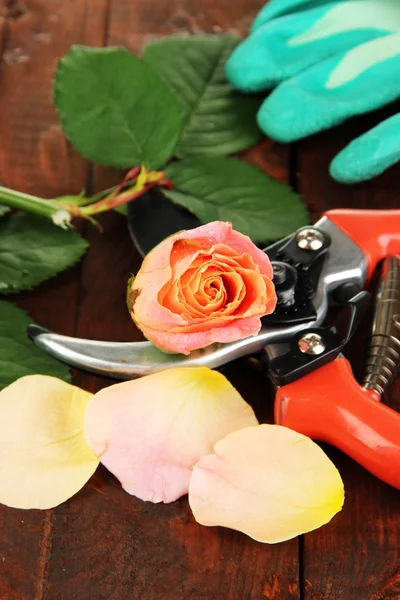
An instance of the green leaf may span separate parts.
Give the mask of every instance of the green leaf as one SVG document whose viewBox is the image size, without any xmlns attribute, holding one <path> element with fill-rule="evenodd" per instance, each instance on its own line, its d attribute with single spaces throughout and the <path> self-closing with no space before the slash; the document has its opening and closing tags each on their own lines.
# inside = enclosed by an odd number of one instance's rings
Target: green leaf
<svg viewBox="0 0 400 600">
<path fill-rule="evenodd" d="M 178 101 L 165 83 L 151 67 L 123 48 L 92 48 L 75 45 L 61 60 L 58 67 L 54 89 L 54 101 L 60 117 L 64 131 L 76 148 L 87 158 L 99 164 L 121 167 L 128 167 L 143 164 L 154 170 L 163 166 L 173 154 L 181 129 L 182 110 Z"/>
<path fill-rule="evenodd" d="M 159 72 L 179 99 L 184 109 L 184 124 L 181 138 L 176 149 L 176 156 L 181 157 L 204 155 L 225 155 L 239 151 L 252 145 L 257 142 L 261 134 L 256 122 L 256 115 L 260 102 L 259 97 L 243 95 L 233 89 L 225 78 L 224 67 L 226 60 L 241 39 L 232 35 L 203 35 L 185 38 L 179 37 L 169 38 L 147 45 L 144 51 L 144 60 Z"/>
<path fill-rule="evenodd" d="M 70 382 L 70 375 L 67 367 L 51 358 L 31 342 L 27 337 L 26 328 L 33 320 L 22 310 L 10 303 L 0 300 L 0 389 L 2 389 L 20 377 L 32 374 L 41 374 L 54 376 Z"/>
<path fill-rule="evenodd" d="M 84 253 L 88 245 L 86 241 L 80 237 L 74 229 L 64 230 L 57 227 L 47 220 L 27 214 L 15 214 L 0 221 L 0 292 L 4 294 L 12 293 L 31 288 L 77 262 Z"/>
<path fill-rule="evenodd" d="M 235 229 L 249 236 L 256 242 L 272 241 L 288 235 L 299 227 L 308 223 L 307 211 L 299 196 L 292 192 L 289 187 L 273 179 L 255 167 L 233 158 L 211 157 L 189 159 L 173 163 L 167 169 L 167 174 L 176 187 L 171 190 L 163 190 L 164 194 L 172 201 L 184 207 L 193 213 L 204 223 L 217 220 L 230 221 Z"/>
<path fill-rule="evenodd" d="M 0 203 L 0 217 L 4 215 L 9 212 L 10 208 L 8 206 L 2 205 Z"/>
</svg>

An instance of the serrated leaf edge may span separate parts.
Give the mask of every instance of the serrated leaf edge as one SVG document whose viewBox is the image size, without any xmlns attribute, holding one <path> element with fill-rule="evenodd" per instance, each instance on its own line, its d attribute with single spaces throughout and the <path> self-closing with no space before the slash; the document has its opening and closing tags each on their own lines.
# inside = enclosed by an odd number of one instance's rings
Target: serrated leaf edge
<svg viewBox="0 0 400 600">
<path fill-rule="evenodd" d="M 53 103 L 61 123 L 63 132 L 67 138 L 76 149 L 88 160 L 100 166 L 107 166 L 119 168 L 127 168 L 131 167 L 133 163 L 132 161 L 122 164 L 119 162 L 109 161 L 105 161 L 100 157 L 86 156 L 75 143 L 74 140 L 69 131 L 68 124 L 68 119 L 65 114 L 60 108 L 57 101 L 58 96 L 60 93 L 60 83 L 58 76 L 63 70 L 73 54 L 77 50 L 82 49 L 87 47 L 92 48 L 92 47 L 77 44 L 73 44 L 70 49 L 57 63 L 53 84 Z M 109 46 L 100 48 L 103 51 L 111 50 L 109 51 L 121 50 L 129 55 L 136 56 L 128 51 L 127 49 L 121 46 Z M 140 163 L 146 164 L 140 145 L 138 144 L 134 135 L 132 137 L 141 157 Z M 130 126 L 126 129 L 131 133 Z"/>
<path fill-rule="evenodd" d="M 40 280 L 38 283 L 30 286 L 14 287 L 10 291 L 6 289 L 1 289 L 1 294 L 8 297 L 23 291 L 27 291 L 35 289 L 39 286 L 44 282 L 49 280 L 55 277 L 60 273 L 64 272 L 78 264 L 82 259 L 86 252 L 89 246 L 89 242 L 83 238 L 77 233 L 79 239 L 80 249 L 81 250 L 79 254 L 67 267 L 61 269 L 57 269 L 51 272 Z"/>
<path fill-rule="evenodd" d="M 193 40 L 200 40 L 205 41 L 210 38 L 222 40 L 218 56 L 211 70 L 210 76 L 204 84 L 201 94 L 196 103 L 188 113 L 184 121 L 182 128 L 175 150 L 175 156 L 180 159 L 189 158 L 196 155 L 188 154 L 184 151 L 180 151 L 180 144 L 183 139 L 192 119 L 204 97 L 209 85 L 221 63 L 222 57 L 226 51 L 228 42 L 232 42 L 232 49 L 241 42 L 241 38 L 232 32 L 220 35 L 206 34 L 202 34 L 188 38 L 182 35 L 171 36 L 166 40 L 171 40 L 176 39 L 186 41 Z M 166 83 L 171 91 L 179 101 L 179 99 L 173 87 L 168 83 L 168 79 L 163 77 L 163 79 Z M 147 46 L 154 46 L 165 43 L 165 40 L 157 40 L 151 43 Z M 211 154 L 206 153 L 202 153 L 197 156 L 206 156 Z M 144 52 L 144 60 L 146 63 L 145 50 Z M 227 85 L 231 87 L 228 81 L 226 81 Z M 221 154 L 215 154 L 215 156 L 221 156 Z M 261 130 L 260 135 L 261 138 Z"/>
</svg>

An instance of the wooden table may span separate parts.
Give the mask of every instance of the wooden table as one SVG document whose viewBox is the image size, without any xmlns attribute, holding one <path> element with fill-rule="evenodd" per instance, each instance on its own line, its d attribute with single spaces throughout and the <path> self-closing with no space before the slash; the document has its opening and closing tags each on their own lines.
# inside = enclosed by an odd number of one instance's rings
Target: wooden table
<svg viewBox="0 0 400 600">
<path fill-rule="evenodd" d="M 400 598 L 400 495 L 334 449 L 326 449 L 343 476 L 346 490 L 345 508 L 328 526 L 293 541 L 271 546 L 259 544 L 231 530 L 201 527 L 193 521 L 186 498 L 166 506 L 146 504 L 124 493 L 115 479 L 102 468 L 75 498 L 52 511 L 19 511 L 0 506 L 0 600 L 300 600 L 375 600 Z M 56 62 L 74 42 L 91 45 L 122 44 L 137 52 L 146 41 L 174 32 L 212 32 L 235 30 L 245 34 L 262 0 L 1 0 L 0 5 L 0 180 L 4 185 L 48 197 L 79 191 L 83 186 L 90 191 L 102 189 L 117 180 L 117 173 L 93 167 L 74 152 L 64 138 L 51 102 L 51 77 Z M 140 259 L 131 246 L 123 216 L 109 213 L 103 220 L 103 234 L 90 225 L 78 224 L 92 246 L 81 264 L 31 292 L 19 296 L 14 300 L 44 326 L 62 333 L 97 339 L 126 340 L 140 339 L 125 309 L 124 296 L 127 277 L 139 267 Z M 377 114 L 326 134 L 311 138 L 287 148 L 267 141 L 247 156 L 273 176 L 289 181 L 303 196 L 314 219 L 328 207 L 398 207 L 400 169 L 396 167 L 371 183 L 350 188 L 336 184 L 328 176 L 328 164 L 335 153 L 356 133 L 379 120 Z M 244 361 L 227 369 L 227 375 L 256 410 L 261 420 L 271 421 L 272 401 L 265 378 L 252 372 Z M 75 383 L 93 392 L 109 383 L 77 371 Z M 360 331 L 347 354 L 361 357 L 367 331 Z M 388 403 L 400 405 L 399 381 L 388 398 Z M 354 365 L 359 376 L 362 364 L 360 359 Z"/>
</svg>

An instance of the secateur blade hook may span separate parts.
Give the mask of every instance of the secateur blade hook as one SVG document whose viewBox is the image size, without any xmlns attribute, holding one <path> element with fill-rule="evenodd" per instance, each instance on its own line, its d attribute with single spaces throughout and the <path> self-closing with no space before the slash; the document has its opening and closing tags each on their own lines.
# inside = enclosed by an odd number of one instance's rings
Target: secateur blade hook
<svg viewBox="0 0 400 600">
<path fill-rule="evenodd" d="M 301 247 L 298 232 L 268 247 L 265 251 L 273 262 L 285 263 L 297 273 L 295 278 L 296 294 L 302 297 L 302 303 L 296 302 L 287 310 L 277 309 L 274 314 L 264 318 L 262 327 L 258 335 L 240 341 L 222 345 L 215 344 L 202 350 L 194 351 L 188 356 L 165 354 L 147 342 L 122 343 L 81 339 L 60 335 L 34 325 L 28 328 L 28 334 L 38 346 L 60 360 L 72 366 L 105 376 L 127 379 L 147 374 L 171 367 L 200 365 L 216 368 L 235 359 L 260 352 L 264 346 L 288 341 L 294 334 L 312 324 L 319 326 L 323 322 L 330 304 L 344 302 L 363 289 L 367 278 L 368 262 L 364 252 L 345 231 L 331 219 L 330 213 L 326 213 L 314 226 L 305 229 L 316 232 L 323 240 L 322 246 L 316 250 Z"/>
</svg>

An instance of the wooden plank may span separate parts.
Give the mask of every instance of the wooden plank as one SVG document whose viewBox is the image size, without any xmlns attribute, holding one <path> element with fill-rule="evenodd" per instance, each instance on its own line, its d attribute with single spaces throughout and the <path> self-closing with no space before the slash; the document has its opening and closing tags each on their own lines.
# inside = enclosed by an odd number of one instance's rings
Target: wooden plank
<svg viewBox="0 0 400 600">
<path fill-rule="evenodd" d="M 122 491 L 115 479 L 101 468 L 91 486 L 86 488 L 71 501 L 56 509 L 57 518 L 53 531 L 53 554 L 50 572 L 50 598 L 63 598 L 62 591 L 68 589 L 72 597 L 99 598 L 115 597 L 121 600 L 130 598 L 155 599 L 235 600 L 239 598 L 258 599 L 267 598 L 295 600 L 299 598 L 298 584 L 297 541 L 275 546 L 264 546 L 232 531 L 201 527 L 195 523 L 191 515 L 186 498 L 169 505 L 154 505 L 142 502 Z M 228 367 L 226 374 L 247 400 L 254 405 L 261 420 L 271 421 L 271 405 L 264 378 L 243 364 Z M 117 271 L 118 278 L 110 275 L 107 286 L 99 297 L 87 280 L 88 300 L 98 304 L 98 310 L 105 314 L 110 304 L 116 304 L 116 296 L 123 302 L 123 294 L 117 290 L 121 279 Z M 108 235 L 96 249 L 96 260 L 107 261 L 107 255 L 112 254 L 117 244 L 129 255 L 131 244 L 122 245 L 121 236 L 123 229 L 115 229 L 115 237 Z M 103 322 L 102 327 L 112 335 L 115 325 L 119 329 L 123 323 L 130 324 L 123 313 L 114 312 L 114 319 Z M 79 335 L 86 335 L 85 323 L 95 328 L 89 313 L 81 317 Z M 81 383 L 95 391 L 98 381 L 86 375 L 80 375 Z M 102 222 L 114 221 L 114 217 L 109 214 Z"/>
<path fill-rule="evenodd" d="M 5 2 L 0 9 L 0 48 L 3 52 L 0 67 L 0 126 L 1 134 L 0 157 L 0 181 L 7 186 L 48 197 L 79 191 L 86 183 L 88 176 L 88 166 L 70 147 L 60 130 L 57 117 L 51 102 L 51 88 L 52 72 L 58 58 L 66 52 L 72 43 L 79 42 L 101 45 L 104 37 L 106 1 L 88 1 L 26 0 L 22 2 Z M 17 511 L 0 505 L 0 597 L 5 600 L 40 600 L 45 597 L 52 539 L 53 511 Z M 42 285 L 38 290 L 10 298 L 29 311 L 41 324 L 67 334 L 74 334 L 79 290 L 79 268 L 75 268 Z"/>
<path fill-rule="evenodd" d="M 7 21 L 6 39 L 1 66 L 2 85 L 0 91 L 1 110 L 0 117 L 0 128 L 2 132 L 2 142 L 0 150 L 0 173 L 9 186 L 48 196 L 80 190 L 82 182 L 86 180 L 86 165 L 71 149 L 60 129 L 57 116 L 52 105 L 52 79 L 57 60 L 68 50 L 72 43 L 80 42 L 101 45 L 104 37 L 105 18 L 104 14 L 105 0 L 99 1 L 59 2 L 52 0 L 47 2 L 43 0 L 38 2 L 10 3 L 10 15 Z"/>
<path fill-rule="evenodd" d="M 329 525 L 305 536 L 303 561 L 304 569 L 304 600 L 376 600 L 400 597 L 400 573 L 399 568 L 400 550 L 400 514 L 398 492 L 377 480 L 358 465 L 338 451 L 327 448 L 328 453 L 339 469 L 345 484 L 346 498 L 343 510 Z M 299 187 L 316 218 L 325 210 L 336 207 L 371 208 L 398 208 L 400 204 L 398 197 L 399 166 L 394 167 L 375 180 L 354 186 L 344 186 L 333 181 L 328 175 L 328 166 L 334 155 L 352 139 L 396 108 L 392 108 L 355 120 L 335 130 L 308 139 L 298 145 L 298 179 Z M 361 377 L 370 320 L 365 323 L 345 351 L 352 363 L 357 377 Z M 400 381 L 388 393 L 387 403 L 398 409 L 400 405 Z"/>
<path fill-rule="evenodd" d="M 109 31 L 109 39 L 111 44 L 122 44 L 136 51 L 140 50 L 146 42 L 174 33 L 215 33 L 233 31 L 246 35 L 257 11 L 263 6 L 265 0 L 247 0 L 243 2 L 233 2 L 229 0 L 178 0 L 138 0 L 134 2 L 127 0 L 113 0 Z"/>
<path fill-rule="evenodd" d="M 135 598 L 146 600 L 162 598 L 166 600 L 234 600 L 238 598 L 295 600 L 299 598 L 298 585 L 297 541 L 275 546 L 260 545 L 240 534 L 227 530 L 201 527 L 193 521 L 186 497 L 170 505 L 156 505 L 142 502 L 122 491 L 115 479 L 101 468 L 93 482 L 73 499 L 56 509 L 57 517 L 53 527 L 52 558 L 50 569 L 49 598 L 64 598 L 63 591 L 67 589 L 72 597 L 103 599 L 114 597 L 120 600 Z M 250 402 L 255 405 L 261 418 L 269 402 L 264 379 L 243 365 L 230 365 L 227 375 Z M 112 250 L 113 245 L 103 242 L 104 254 Z M 103 298 L 112 300 L 110 291 Z"/>
<path fill-rule="evenodd" d="M 1 11 L 0 14 L 0 57 L 2 56 L 4 47 L 6 40 L 6 20 L 4 16 L 3 17 Z"/>
<path fill-rule="evenodd" d="M 53 532 L 49 599 L 65 598 L 64 590 L 68 589 L 69 597 L 101 599 L 109 598 L 151 600 L 239 600 L 295 600 L 299 600 L 298 563 L 298 545 L 296 540 L 274 546 L 259 544 L 240 534 L 228 530 L 201 527 L 193 521 L 186 498 L 169 505 L 154 505 L 140 501 L 122 491 L 113 477 L 101 468 L 91 483 L 75 498 L 57 509 Z M 109 214 L 102 218 L 104 233 L 89 229 L 91 248 L 84 265 L 82 282 L 83 288 L 77 331 L 80 336 L 107 339 L 138 339 L 125 307 L 125 286 L 128 273 L 137 271 L 140 259 L 133 249 L 121 216 Z M 122 44 L 133 50 L 139 50 L 145 41 L 176 31 L 189 31 L 246 28 L 263 0 L 242 3 L 193 1 L 188 2 L 145 0 L 134 2 L 114 0 L 109 20 L 108 44 Z M 226 373 L 248 401 L 255 405 L 260 419 L 272 421 L 272 405 L 265 379 L 242 362 L 228 367 Z M 283 179 L 287 176 L 287 154 L 277 145 L 265 141 L 259 149 L 248 154 L 249 159 Z M 116 182 L 116 172 L 96 169 L 96 188 L 102 189 Z M 78 380 L 86 389 L 97 390 L 100 379 L 80 373 Z"/>
</svg>

